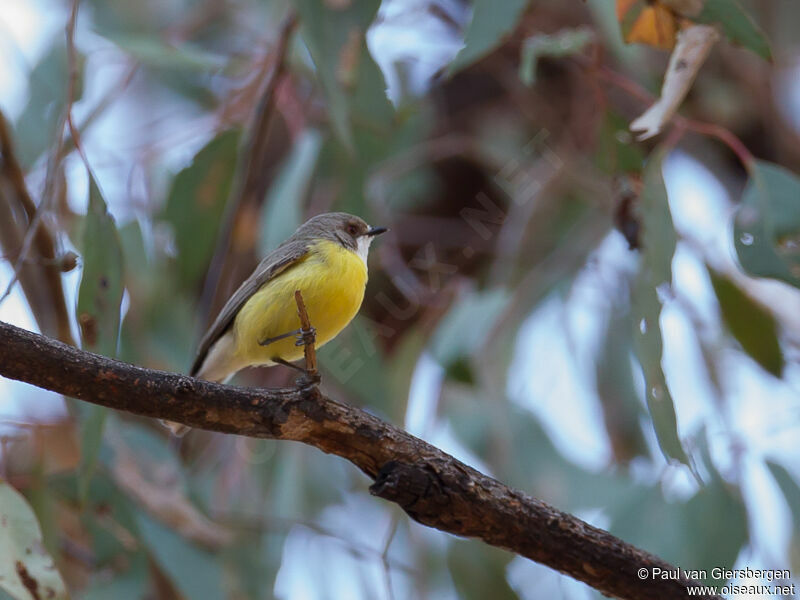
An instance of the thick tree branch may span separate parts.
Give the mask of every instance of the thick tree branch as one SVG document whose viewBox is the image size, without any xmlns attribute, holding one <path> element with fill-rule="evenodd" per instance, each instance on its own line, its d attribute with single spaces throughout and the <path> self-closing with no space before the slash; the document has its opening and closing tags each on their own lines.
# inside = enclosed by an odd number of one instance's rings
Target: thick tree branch
<svg viewBox="0 0 800 600">
<path fill-rule="evenodd" d="M 300 441 L 349 460 L 375 481 L 370 492 L 398 504 L 417 522 L 460 536 L 474 537 L 546 565 L 582 581 L 608 595 L 634 600 L 687 598 L 686 587 L 700 584 L 683 578 L 676 580 L 640 579 L 638 570 L 675 569 L 670 564 L 570 515 L 484 475 L 430 445 L 364 411 L 326 397 L 316 388 L 263 390 L 219 385 L 182 375 L 146 369 L 85 352 L 43 336 L 0 322 L 0 375 L 100 405 L 144 416 L 169 420 L 204 429 L 248 436 Z"/>
</svg>

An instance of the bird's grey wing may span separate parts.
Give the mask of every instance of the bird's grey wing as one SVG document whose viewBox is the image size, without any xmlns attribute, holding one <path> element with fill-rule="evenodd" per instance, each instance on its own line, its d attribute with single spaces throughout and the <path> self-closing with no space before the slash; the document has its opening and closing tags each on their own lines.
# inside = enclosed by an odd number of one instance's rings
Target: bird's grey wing
<svg viewBox="0 0 800 600">
<path fill-rule="evenodd" d="M 190 372 L 194 376 L 200 369 L 210 348 L 230 327 L 237 313 L 250 297 L 263 285 L 275 276 L 301 261 L 306 255 L 308 251 L 308 243 L 298 240 L 290 240 L 285 243 L 269 254 L 261 261 L 254 271 L 241 285 L 226 303 L 213 323 L 204 336 L 201 341 Z"/>
</svg>

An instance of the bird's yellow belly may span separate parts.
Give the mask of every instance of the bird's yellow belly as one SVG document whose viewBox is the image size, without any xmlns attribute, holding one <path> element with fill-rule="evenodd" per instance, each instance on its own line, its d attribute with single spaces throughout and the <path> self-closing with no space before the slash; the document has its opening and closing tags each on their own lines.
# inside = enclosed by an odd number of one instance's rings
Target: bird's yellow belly
<svg viewBox="0 0 800 600">
<path fill-rule="evenodd" d="M 356 253 L 330 241 L 322 241 L 315 244 L 303 262 L 290 268 L 267 283 L 247 301 L 236 316 L 233 326 L 237 359 L 244 366 L 269 363 L 276 356 L 288 361 L 299 360 L 303 355 L 303 346 L 295 346 L 296 336 L 291 336 L 263 346 L 258 341 L 276 337 L 299 328 L 300 324 L 294 294 L 296 290 L 301 290 L 311 324 L 316 330 L 316 348 L 320 347 L 332 339 L 353 319 L 361 305 L 367 280 L 367 267 Z"/>
</svg>

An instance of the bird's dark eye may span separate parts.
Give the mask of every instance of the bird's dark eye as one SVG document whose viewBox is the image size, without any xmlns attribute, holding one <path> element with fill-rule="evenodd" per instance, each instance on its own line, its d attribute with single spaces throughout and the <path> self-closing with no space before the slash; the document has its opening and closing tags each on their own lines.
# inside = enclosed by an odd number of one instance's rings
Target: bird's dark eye
<svg viewBox="0 0 800 600">
<path fill-rule="evenodd" d="M 350 223 L 347 227 L 347 232 L 351 235 L 355 237 L 358 233 L 359 229 L 356 224 Z"/>
</svg>

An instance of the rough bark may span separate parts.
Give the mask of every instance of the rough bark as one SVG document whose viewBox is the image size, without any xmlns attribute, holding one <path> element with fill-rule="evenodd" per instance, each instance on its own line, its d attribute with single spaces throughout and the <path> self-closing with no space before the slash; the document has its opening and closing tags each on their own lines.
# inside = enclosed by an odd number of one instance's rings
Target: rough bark
<svg viewBox="0 0 800 600">
<path fill-rule="evenodd" d="M 425 442 L 357 408 L 326 397 L 314 386 L 298 389 L 256 389 L 227 386 L 198 380 L 187 376 L 142 368 L 85 352 L 46 337 L 0 322 L 0 375 L 100 405 L 148 417 L 164 419 L 203 429 L 248 436 L 300 441 L 349 460 L 374 481 L 371 493 L 398 504 L 417 522 L 457 535 L 477 538 L 563 572 L 611 596 L 634 600 L 687 598 L 686 587 L 701 585 L 688 579 L 664 580 L 652 577 L 653 569 L 674 570 L 672 565 L 566 513 L 484 475 Z M 640 569 L 648 570 L 646 580 L 637 575 Z"/>
</svg>

